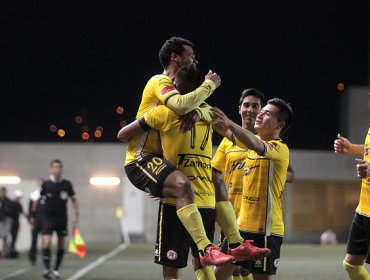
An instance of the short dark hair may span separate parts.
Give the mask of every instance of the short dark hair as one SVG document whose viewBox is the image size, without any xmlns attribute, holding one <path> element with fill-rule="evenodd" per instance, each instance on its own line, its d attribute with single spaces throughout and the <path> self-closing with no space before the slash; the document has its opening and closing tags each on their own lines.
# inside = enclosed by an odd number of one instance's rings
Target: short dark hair
<svg viewBox="0 0 370 280">
<path fill-rule="evenodd" d="M 54 163 L 60 164 L 63 168 L 63 164 L 62 161 L 58 159 L 55 159 L 50 162 L 50 167 L 53 166 Z"/>
<path fill-rule="evenodd" d="M 171 55 L 174 53 L 181 55 L 184 50 L 184 45 L 188 46 L 193 47 L 193 43 L 188 40 L 185 39 L 180 37 L 171 37 L 170 39 L 166 40 L 166 41 L 161 48 L 159 52 L 159 59 L 163 67 L 166 68 L 169 64 L 171 60 Z"/>
<path fill-rule="evenodd" d="M 176 87 L 181 94 L 189 93 L 189 92 L 193 91 L 200 86 L 199 73 L 199 72 L 195 64 L 192 64 L 181 67 L 176 74 L 175 80 L 176 86 Z"/>
<path fill-rule="evenodd" d="M 263 107 L 265 103 L 265 97 L 263 93 L 257 89 L 253 88 L 249 88 L 242 91 L 241 96 L 239 102 L 239 106 L 241 106 L 243 102 L 244 99 L 248 96 L 254 96 L 258 98 L 259 98 L 261 107 Z"/>
<path fill-rule="evenodd" d="M 287 131 L 290 126 L 292 122 L 293 115 L 293 111 L 291 105 L 282 99 L 280 98 L 273 98 L 269 100 L 268 100 L 267 104 L 270 104 L 275 106 L 279 108 L 279 112 L 277 114 L 277 119 L 280 121 L 284 121 L 285 123 L 285 125 L 283 129 L 282 130 L 283 133 Z"/>
</svg>

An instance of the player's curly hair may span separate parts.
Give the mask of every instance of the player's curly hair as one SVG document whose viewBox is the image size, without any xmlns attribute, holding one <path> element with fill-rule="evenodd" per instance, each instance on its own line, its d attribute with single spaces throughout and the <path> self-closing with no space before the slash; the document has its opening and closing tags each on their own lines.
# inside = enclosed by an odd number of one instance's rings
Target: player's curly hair
<svg viewBox="0 0 370 280">
<path fill-rule="evenodd" d="M 188 46 L 193 47 L 193 43 L 186 39 L 179 37 L 171 37 L 170 39 L 166 40 L 166 41 L 161 48 L 159 52 L 159 59 L 163 67 L 166 68 L 169 64 L 171 60 L 171 55 L 174 53 L 180 55 L 181 55 L 184 50 L 184 45 Z"/>
<path fill-rule="evenodd" d="M 181 67 L 176 74 L 175 79 L 175 83 L 176 87 L 181 94 L 185 94 L 195 90 L 195 89 L 199 87 L 201 83 L 199 80 L 199 73 L 197 68 L 195 64 L 192 64 Z"/>
<path fill-rule="evenodd" d="M 280 98 L 273 98 L 269 100 L 268 99 L 267 103 L 275 106 L 279 108 L 279 112 L 277 114 L 277 119 L 280 121 L 284 121 L 285 123 L 285 125 L 283 129 L 282 128 L 282 133 L 285 133 L 289 128 L 292 122 L 293 115 L 293 111 L 291 105 L 282 99 Z"/>
</svg>

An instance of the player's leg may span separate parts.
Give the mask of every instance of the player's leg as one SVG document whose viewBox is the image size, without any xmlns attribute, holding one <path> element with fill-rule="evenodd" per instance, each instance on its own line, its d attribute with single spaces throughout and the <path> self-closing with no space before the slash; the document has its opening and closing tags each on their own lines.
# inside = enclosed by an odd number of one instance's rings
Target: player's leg
<svg viewBox="0 0 370 280">
<path fill-rule="evenodd" d="M 208 264 L 218 265 L 226 263 L 232 260 L 233 258 L 222 253 L 212 246 L 211 242 L 206 235 L 197 206 L 194 202 L 194 197 L 193 190 L 188 179 L 169 162 L 155 155 L 148 155 L 139 162 L 125 166 L 126 173 L 133 185 L 142 190 L 150 193 L 155 196 L 166 198 L 171 198 L 175 199 L 177 214 L 181 222 L 189 233 L 197 245 L 200 252 L 204 255 L 201 261 L 207 261 Z"/>
<path fill-rule="evenodd" d="M 174 280 L 181 279 L 181 269 L 167 266 L 163 266 L 163 279 L 166 280 Z"/>
<path fill-rule="evenodd" d="M 65 216 L 61 216 L 63 217 L 60 217 L 57 225 L 56 230 L 58 238 L 58 246 L 57 251 L 56 260 L 53 272 L 52 271 L 54 279 L 59 279 L 60 277 L 59 269 L 62 263 L 65 252 L 65 239 L 67 235 L 67 217 Z"/>
<path fill-rule="evenodd" d="M 192 240 L 191 243 L 192 261 L 197 280 L 215 280 L 215 274 L 212 266 L 206 266 L 202 265 L 198 252 L 196 244 Z M 211 208 L 199 208 L 199 212 L 200 212 L 203 224 L 208 238 L 211 240 L 213 239 L 215 230 L 215 210 Z"/>
<path fill-rule="evenodd" d="M 156 241 L 155 252 L 155 263 L 162 265 L 163 269 L 163 279 L 181 279 L 181 269 L 187 266 L 188 255 L 191 239 L 189 235 L 177 216 L 176 210 L 176 206 L 165 203 L 161 201 L 159 204 Z"/>
<path fill-rule="evenodd" d="M 44 230 L 42 236 L 42 246 L 43 262 L 45 269 L 44 273 L 43 274 L 45 278 L 49 278 L 50 268 L 50 261 L 51 249 L 52 231 L 51 232 Z"/>
<path fill-rule="evenodd" d="M 267 256 L 272 252 L 267 248 L 259 248 L 250 244 L 249 240 L 244 240 L 239 231 L 239 227 L 236 219 L 235 212 L 229 199 L 225 186 L 222 180 L 213 172 L 212 180 L 215 187 L 216 201 L 216 221 L 220 226 L 228 241 L 230 250 L 227 252 L 231 255 L 236 257 L 240 257 L 254 259 L 262 258 Z"/>
<path fill-rule="evenodd" d="M 369 218 L 355 213 L 352 224 L 350 229 L 347 247 L 347 253 L 343 262 L 343 266 L 352 280 L 357 280 L 370 279 L 370 275 L 364 266 L 364 262 L 369 248 L 369 236 L 368 232 L 369 224 Z"/>
</svg>

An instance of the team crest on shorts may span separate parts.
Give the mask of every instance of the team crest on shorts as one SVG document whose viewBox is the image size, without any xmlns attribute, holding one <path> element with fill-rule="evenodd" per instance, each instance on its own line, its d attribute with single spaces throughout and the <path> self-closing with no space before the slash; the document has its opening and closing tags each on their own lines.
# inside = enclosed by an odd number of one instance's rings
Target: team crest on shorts
<svg viewBox="0 0 370 280">
<path fill-rule="evenodd" d="M 277 268 L 279 266 L 280 260 L 281 259 L 275 259 L 274 264 L 275 267 Z"/>
<path fill-rule="evenodd" d="M 177 254 L 174 250 L 169 250 L 167 253 L 167 257 L 169 260 L 173 260 L 177 259 L 178 255 Z"/>
</svg>

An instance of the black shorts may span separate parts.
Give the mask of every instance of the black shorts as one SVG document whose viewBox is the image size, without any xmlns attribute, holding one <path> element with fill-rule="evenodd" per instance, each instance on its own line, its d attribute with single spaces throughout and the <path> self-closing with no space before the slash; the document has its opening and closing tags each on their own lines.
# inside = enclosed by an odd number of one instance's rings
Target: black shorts
<svg viewBox="0 0 370 280">
<path fill-rule="evenodd" d="M 283 240 L 283 238 L 279 236 L 266 236 L 262 234 L 248 233 L 250 232 L 240 231 L 242 237 L 246 240 L 253 240 L 252 245 L 262 248 L 268 248 L 271 250 L 271 254 L 267 257 L 263 258 L 262 260 L 252 261 L 245 261 L 235 262 L 235 265 L 241 266 L 249 271 L 254 274 L 275 275 L 280 261 L 280 250 Z"/>
<path fill-rule="evenodd" d="M 157 228 L 157 234 L 155 250 L 155 263 L 176 268 L 183 268 L 187 266 L 189 250 L 191 248 L 193 257 L 199 258 L 198 248 L 185 228 L 179 219 L 176 212 L 176 206 L 170 205 L 160 202 L 159 208 Z M 211 208 L 198 208 L 201 216 L 208 239 L 213 241 L 215 221 L 215 209 Z"/>
<path fill-rule="evenodd" d="M 129 179 L 134 186 L 142 191 L 147 192 L 155 196 L 159 197 L 163 197 L 162 192 L 164 182 L 168 176 L 177 169 L 168 161 L 164 159 L 160 156 L 153 154 L 149 154 L 139 161 L 136 161 L 125 166 L 125 171 Z"/>
<path fill-rule="evenodd" d="M 56 232 L 58 236 L 66 236 L 68 235 L 67 226 L 67 216 L 50 216 L 44 215 L 41 219 L 41 229 L 42 235 L 51 235 L 54 231 Z"/>
<path fill-rule="evenodd" d="M 359 255 L 366 256 L 366 263 L 370 263 L 370 254 L 369 250 L 370 242 L 370 217 L 368 217 L 355 213 L 349 234 L 347 246 L 347 254 L 355 255 Z"/>
</svg>

